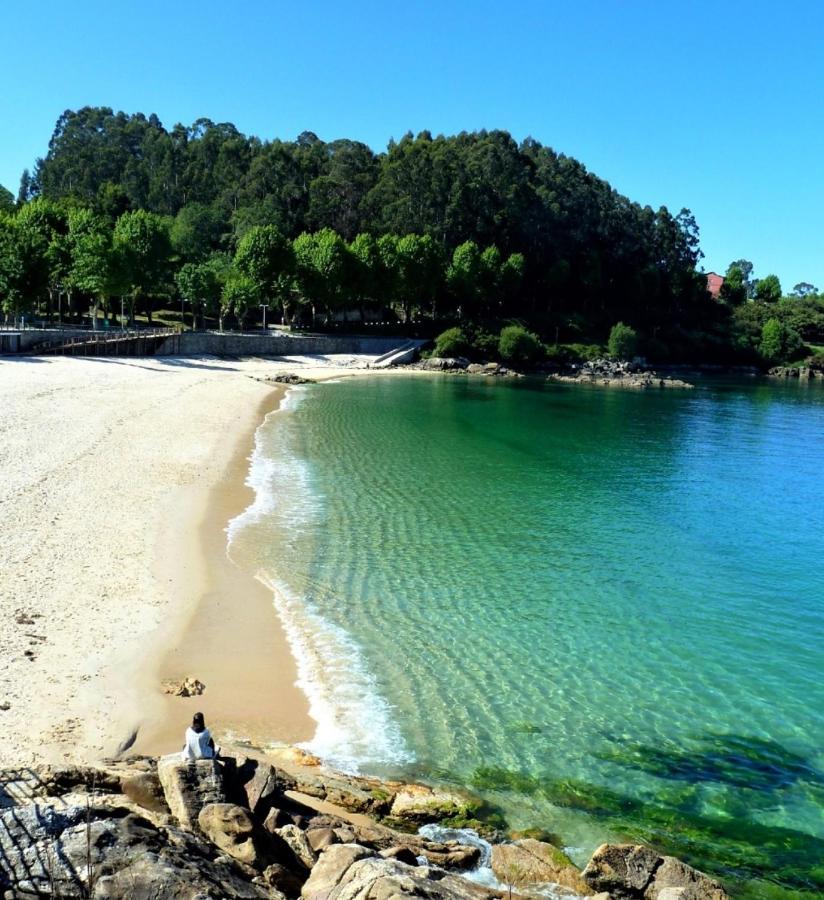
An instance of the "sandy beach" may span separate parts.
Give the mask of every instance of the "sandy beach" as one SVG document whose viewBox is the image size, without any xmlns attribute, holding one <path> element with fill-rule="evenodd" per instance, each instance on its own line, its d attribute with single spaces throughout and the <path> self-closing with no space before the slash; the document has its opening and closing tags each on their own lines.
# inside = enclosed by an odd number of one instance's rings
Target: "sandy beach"
<svg viewBox="0 0 824 900">
<path fill-rule="evenodd" d="M 266 589 L 231 563 L 226 554 L 225 524 L 249 504 L 252 492 L 244 485 L 255 429 L 267 412 L 277 408 L 285 388 L 255 380 L 286 370 L 324 379 L 350 373 L 353 359 L 220 361 L 211 359 L 3 358 L 0 367 L 0 766 L 44 761 L 89 761 L 111 754 L 125 741 L 137 752 L 160 753 L 176 749 L 193 709 L 203 709 L 217 734 L 259 740 L 301 741 L 314 733 L 306 699 L 295 685 L 296 669 Z M 197 677 L 207 690 L 196 698 L 168 697 L 159 688 L 163 678 Z"/>
</svg>

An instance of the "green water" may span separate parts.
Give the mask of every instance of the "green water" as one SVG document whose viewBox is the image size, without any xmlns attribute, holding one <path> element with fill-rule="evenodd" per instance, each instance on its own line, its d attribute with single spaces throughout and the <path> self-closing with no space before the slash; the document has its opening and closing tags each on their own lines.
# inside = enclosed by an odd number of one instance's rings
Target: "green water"
<svg viewBox="0 0 824 900">
<path fill-rule="evenodd" d="M 643 839 L 734 881 L 765 878 L 786 888 L 824 892 L 824 476 L 824 391 L 818 386 L 705 385 L 691 392 L 640 393 L 448 377 L 358 379 L 300 389 L 260 428 L 251 477 L 258 501 L 232 528 L 234 557 L 267 578 L 301 664 L 301 679 L 319 727 L 312 747 L 337 765 L 469 785 L 498 807 L 515 827 L 541 826 L 555 833 L 580 861 L 604 838 Z"/>
</svg>

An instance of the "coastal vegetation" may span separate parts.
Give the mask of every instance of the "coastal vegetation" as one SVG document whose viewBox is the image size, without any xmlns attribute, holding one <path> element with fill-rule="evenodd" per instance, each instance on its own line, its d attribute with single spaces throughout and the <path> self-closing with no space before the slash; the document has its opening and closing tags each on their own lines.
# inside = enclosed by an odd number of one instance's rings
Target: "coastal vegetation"
<svg viewBox="0 0 824 900">
<path fill-rule="evenodd" d="M 0 302 L 6 317 L 35 316 L 56 320 L 150 321 L 161 312 L 181 323 L 187 307 L 192 327 L 245 327 L 267 320 L 339 329 L 386 323 L 391 329 L 431 337 L 456 327 L 465 335 L 464 353 L 527 361 L 543 355 L 582 359 L 602 352 L 618 322 L 636 333 L 633 349 L 655 361 L 794 362 L 824 345 L 824 299 L 806 282 L 785 298 L 774 274 L 755 280 L 748 260 L 732 263 L 718 299 L 709 295 L 700 265 L 699 229 L 691 211 L 643 206 L 622 195 L 579 162 L 529 138 L 519 144 L 505 131 L 483 131 L 452 136 L 406 135 L 379 154 L 353 140 L 324 141 L 306 131 L 294 141 L 264 140 L 207 119 L 166 129 L 155 115 L 116 113 L 106 107 L 86 107 L 60 116 L 44 157 L 23 174 L 16 200 L 8 190 L 0 191 Z M 502 329 L 517 325 L 524 330 L 501 337 Z M 618 355 L 630 353 L 625 332 Z"/>
</svg>

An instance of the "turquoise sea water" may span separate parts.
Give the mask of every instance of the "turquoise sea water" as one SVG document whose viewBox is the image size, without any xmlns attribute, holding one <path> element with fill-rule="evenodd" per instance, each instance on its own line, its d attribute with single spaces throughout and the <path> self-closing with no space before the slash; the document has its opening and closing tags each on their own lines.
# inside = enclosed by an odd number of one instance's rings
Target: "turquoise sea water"
<svg viewBox="0 0 824 900">
<path fill-rule="evenodd" d="M 514 827 L 540 826 L 555 833 L 580 861 L 604 838 L 641 838 L 732 879 L 768 879 L 787 888 L 824 892 L 824 389 L 811 386 L 713 383 L 689 392 L 646 393 L 449 377 L 375 378 L 298 388 L 259 430 L 250 479 L 257 492 L 257 503 L 231 526 L 233 558 L 268 581 L 300 662 L 301 678 L 319 728 L 312 747 L 339 766 L 469 785 L 501 810 Z"/>
</svg>

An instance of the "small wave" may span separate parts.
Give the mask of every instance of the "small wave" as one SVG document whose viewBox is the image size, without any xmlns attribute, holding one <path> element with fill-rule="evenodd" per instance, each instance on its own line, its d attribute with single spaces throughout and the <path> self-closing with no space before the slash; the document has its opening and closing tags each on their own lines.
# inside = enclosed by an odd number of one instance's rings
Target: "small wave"
<svg viewBox="0 0 824 900">
<path fill-rule="evenodd" d="M 336 768 L 354 774 L 366 767 L 401 765 L 414 759 L 405 745 L 388 703 L 383 699 L 357 642 L 344 630 L 325 618 L 307 593 L 291 588 L 269 569 L 257 553 L 253 564 L 263 567 L 256 577 L 273 592 L 275 608 L 283 626 L 298 667 L 298 684 L 309 700 L 310 714 L 317 724 L 315 736 L 302 746 Z M 289 389 L 278 410 L 269 414 L 257 430 L 246 483 L 254 492 L 254 499 L 248 508 L 229 523 L 227 553 L 243 531 L 274 528 L 290 544 L 297 544 L 322 526 L 323 500 L 312 487 L 309 467 L 291 448 L 288 430 L 267 428 L 271 416 L 295 409 L 305 396 L 305 387 Z M 299 579 L 306 574 L 296 573 Z"/>
<path fill-rule="evenodd" d="M 253 450 L 249 458 L 249 470 L 245 480 L 245 485 L 254 491 L 254 500 L 247 508 L 228 523 L 226 530 L 228 537 L 227 552 L 241 529 L 250 524 L 260 521 L 275 510 L 277 501 L 273 487 L 278 476 L 289 480 L 284 483 L 306 482 L 306 475 L 298 460 L 278 460 L 265 452 L 263 435 L 270 418 L 279 414 L 293 411 L 298 407 L 305 395 L 305 388 L 296 386 L 289 388 L 281 400 L 278 408 L 267 414 L 260 426 L 256 430 Z M 288 467 L 289 471 L 283 471 Z"/>
<path fill-rule="evenodd" d="M 389 705 L 380 694 L 357 644 L 349 634 L 323 617 L 307 599 L 296 596 L 282 581 L 262 573 L 257 576 L 273 592 L 276 608 L 297 663 L 299 677 L 297 683 L 309 699 L 310 715 L 318 725 L 313 739 L 300 745 L 337 769 L 353 774 L 377 765 L 399 765 L 411 762 L 414 758 L 406 747 Z"/>
</svg>

